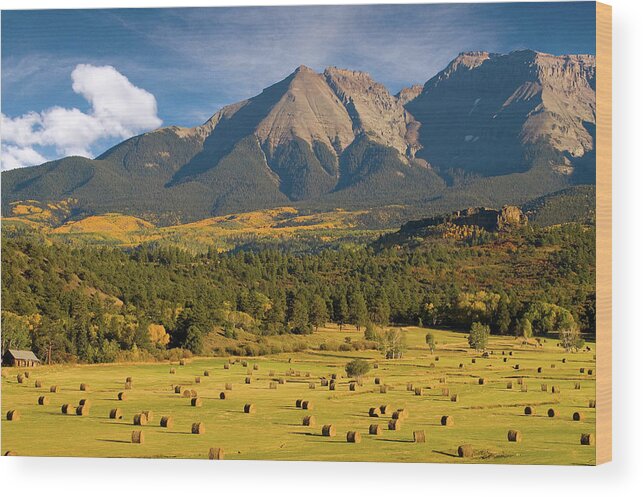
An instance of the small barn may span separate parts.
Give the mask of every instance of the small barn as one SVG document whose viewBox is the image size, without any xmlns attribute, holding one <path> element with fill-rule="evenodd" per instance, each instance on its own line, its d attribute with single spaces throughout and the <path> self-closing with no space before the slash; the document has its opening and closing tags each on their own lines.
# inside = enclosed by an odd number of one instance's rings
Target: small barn
<svg viewBox="0 0 643 497">
<path fill-rule="evenodd" d="M 41 362 L 31 350 L 16 350 L 8 349 L 2 357 L 2 366 L 25 367 L 39 366 Z"/>
</svg>

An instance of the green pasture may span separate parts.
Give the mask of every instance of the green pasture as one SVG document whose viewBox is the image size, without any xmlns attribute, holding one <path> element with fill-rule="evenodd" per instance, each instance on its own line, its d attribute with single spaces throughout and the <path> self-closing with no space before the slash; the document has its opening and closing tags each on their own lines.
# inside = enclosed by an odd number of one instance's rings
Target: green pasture
<svg viewBox="0 0 643 497">
<path fill-rule="evenodd" d="M 192 358 L 183 366 L 167 363 L 44 366 L 32 369 L 21 385 L 16 378 L 25 368 L 2 368 L 2 454 L 10 450 L 20 455 L 53 456 L 173 458 L 207 458 L 209 447 L 223 447 L 226 459 L 247 459 L 464 463 L 553 464 L 589 465 L 595 463 L 595 447 L 580 445 L 581 433 L 595 433 L 595 410 L 587 406 L 595 396 L 595 350 L 567 354 L 552 338 L 540 346 L 510 337 L 490 337 L 488 359 L 468 348 L 466 334 L 434 330 L 438 350 L 431 354 L 423 341 L 427 329 L 405 328 L 408 348 L 402 360 L 384 360 L 376 350 L 343 352 L 312 351 L 243 359 L 224 370 L 228 358 Z M 351 391 L 343 368 L 347 362 L 360 356 L 379 368 L 371 370 L 355 391 Z M 408 410 L 409 416 L 396 431 L 386 429 L 391 416 L 369 417 L 369 408 L 385 404 Z M 61 404 L 77 405 L 82 398 L 92 400 L 89 416 L 62 415 Z M 174 385 L 196 390 L 203 406 L 192 408 L 190 399 L 174 392 Z M 133 427 L 133 416 L 144 410 L 153 410 L 153 420 L 145 427 Z M 469 443 L 475 450 L 473 458 L 457 458 L 458 445 Z M 321 379 L 334 373 L 338 375 L 335 391 L 321 385 Z M 131 432 L 141 428 L 145 434 L 145 444 L 131 444 Z M 338 434 L 331 438 L 320 435 L 323 424 L 335 424 Z M 507 441 L 507 430 L 520 430 L 523 438 L 519 444 Z M 326 338 L 336 334 L 338 342 L 356 332 L 319 331 Z M 360 444 L 347 443 L 346 432 L 357 431 L 363 436 Z M 169 415 L 175 419 L 173 429 L 159 427 L 160 417 Z M 205 435 L 191 434 L 191 424 L 198 421 L 205 423 Z M 297 398 L 314 402 L 312 412 L 294 406 Z M 426 443 L 413 443 L 413 430 L 425 430 Z M 109 419 L 110 409 L 119 407 L 124 412 L 123 420 Z M 301 426 L 305 415 L 315 415 L 316 427 Z M 227 400 L 218 399 L 226 383 L 234 384 Z M 8 422 L 6 412 L 17 408 L 22 419 Z M 382 435 L 368 434 L 369 424 L 382 424 Z M 453 416 L 454 426 L 444 427 L 439 423 L 443 415 Z M 407 383 L 424 389 L 421 397 L 407 390 Z M 244 404 L 255 403 L 257 412 L 244 414 Z M 37 405 L 40 395 L 49 397 L 50 405 Z M 534 407 L 536 415 L 523 415 L 525 405 Z M 572 421 L 573 412 L 584 413 L 584 421 Z M 271 390 L 268 385 L 281 377 L 286 381 Z M 559 415 L 553 418 L 547 416 L 548 408 L 557 408 Z M 132 390 L 125 390 L 125 377 L 132 377 Z M 375 377 L 390 388 L 382 394 Z M 120 391 L 127 391 L 127 401 L 116 400 Z M 59 393 L 49 393 L 52 384 L 61 387 Z M 81 382 L 89 384 L 89 392 L 80 391 Z M 522 391 L 517 379 L 521 378 L 528 391 Z M 551 393 L 551 386 L 558 386 L 561 393 Z M 250 385 L 244 382 L 250 371 L 252 379 Z M 452 402 L 450 395 L 458 394 L 458 402 Z M 477 384 L 480 377 L 487 379 L 484 385 Z M 41 389 L 34 386 L 36 379 L 42 382 Z M 449 388 L 449 396 L 443 395 L 443 388 Z"/>
</svg>

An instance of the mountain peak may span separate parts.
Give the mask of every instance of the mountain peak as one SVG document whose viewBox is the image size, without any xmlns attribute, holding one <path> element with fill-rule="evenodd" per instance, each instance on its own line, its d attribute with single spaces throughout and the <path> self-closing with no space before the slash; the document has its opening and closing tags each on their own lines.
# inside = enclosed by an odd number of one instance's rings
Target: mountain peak
<svg viewBox="0 0 643 497">
<path fill-rule="evenodd" d="M 306 73 L 312 73 L 316 74 L 316 72 L 311 68 L 305 65 L 301 64 L 294 70 L 293 74 Z"/>
</svg>

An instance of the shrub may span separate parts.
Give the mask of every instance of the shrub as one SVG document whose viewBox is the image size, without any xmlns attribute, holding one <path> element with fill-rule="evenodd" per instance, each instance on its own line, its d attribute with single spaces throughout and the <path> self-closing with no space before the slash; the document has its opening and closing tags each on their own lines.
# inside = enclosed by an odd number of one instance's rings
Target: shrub
<svg viewBox="0 0 643 497">
<path fill-rule="evenodd" d="M 349 377 L 358 377 L 362 376 L 366 374 L 370 371 L 370 367 L 369 363 L 364 360 L 360 359 L 356 359 L 346 364 L 345 369 L 346 372 Z"/>
</svg>

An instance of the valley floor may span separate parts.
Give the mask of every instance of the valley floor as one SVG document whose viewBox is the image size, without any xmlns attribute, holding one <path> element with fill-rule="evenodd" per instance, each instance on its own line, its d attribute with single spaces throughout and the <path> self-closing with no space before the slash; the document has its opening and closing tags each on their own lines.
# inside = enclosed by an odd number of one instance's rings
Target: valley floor
<svg viewBox="0 0 643 497">
<path fill-rule="evenodd" d="M 20 385 L 15 377 L 25 369 L 2 368 L 2 454 L 11 450 L 19 455 L 44 456 L 172 458 L 208 458 L 209 447 L 223 447 L 226 459 L 419 462 L 594 465 L 596 447 L 580 445 L 581 433 L 595 433 L 595 411 L 587 406 L 595 396 L 595 351 L 565 353 L 552 338 L 539 347 L 511 337 L 490 337 L 488 359 L 468 348 L 467 334 L 433 330 L 438 349 L 432 355 L 423 342 L 427 329 L 405 328 L 408 350 L 402 360 L 384 360 L 376 350 L 343 352 L 313 351 L 241 359 L 224 370 L 227 358 L 193 358 L 183 366 L 168 363 L 43 366 L 31 369 L 29 378 Z M 363 378 L 363 385 L 350 392 L 343 366 L 357 356 L 379 366 Z M 387 430 L 391 414 L 369 418 L 369 408 L 389 404 L 393 410 L 405 407 L 409 413 L 400 430 Z M 77 406 L 81 398 L 92 401 L 89 416 L 63 415 L 60 406 L 66 402 Z M 176 385 L 196 390 L 203 406 L 192 407 L 190 399 L 173 392 Z M 153 420 L 145 427 L 133 427 L 133 416 L 144 410 L 153 410 Z M 466 443 L 474 446 L 473 458 L 458 458 L 458 446 Z M 338 434 L 332 438 L 321 436 L 322 424 L 335 424 Z M 141 428 L 145 434 L 145 444 L 131 444 L 131 432 Z M 519 429 L 524 439 L 519 443 L 507 442 L 507 431 Z M 318 334 L 336 335 L 339 342 L 356 332 L 325 330 Z M 313 401 L 314 409 L 309 412 L 295 406 L 297 398 Z M 346 443 L 347 431 L 361 432 L 361 444 Z M 332 374 L 338 374 L 336 391 L 320 384 Z M 192 422 L 204 422 L 207 431 L 201 435 L 191 434 Z M 425 430 L 427 443 L 413 443 L 414 430 Z M 160 417 L 173 416 L 173 429 L 159 427 Z M 303 416 L 315 415 L 316 427 L 302 426 Z M 22 418 L 8 422 L 6 412 L 17 408 Z M 382 435 L 368 435 L 371 423 L 382 425 Z M 124 419 L 109 419 L 112 408 L 121 408 Z M 234 384 L 225 401 L 218 398 L 228 382 Z M 440 426 L 443 415 L 453 416 L 454 426 Z M 244 404 L 255 403 L 256 413 L 244 414 Z M 407 384 L 423 388 L 423 396 L 407 390 Z M 524 416 L 524 406 L 533 406 L 536 415 Z M 48 396 L 50 405 L 38 405 L 38 396 Z M 574 411 L 584 414 L 584 421 L 572 421 Z M 286 381 L 273 390 L 268 386 L 282 377 Z M 132 377 L 132 390 L 124 390 L 126 377 Z M 120 390 L 128 393 L 126 401 L 117 401 Z M 559 411 L 553 419 L 546 414 L 549 407 Z M 390 389 L 382 394 L 376 378 Z M 79 391 L 80 382 L 89 384 L 89 391 Z M 52 384 L 61 387 L 59 393 L 49 393 Z M 561 393 L 551 393 L 552 386 L 558 386 Z M 486 378 L 486 384 L 478 385 L 478 378 Z M 42 382 L 41 389 L 34 386 L 36 379 Z M 458 394 L 458 401 L 452 402 L 450 396 Z M 521 392 L 520 379 L 527 390 Z M 250 373 L 251 384 L 244 383 Z"/>
</svg>

